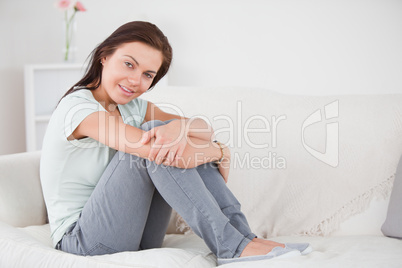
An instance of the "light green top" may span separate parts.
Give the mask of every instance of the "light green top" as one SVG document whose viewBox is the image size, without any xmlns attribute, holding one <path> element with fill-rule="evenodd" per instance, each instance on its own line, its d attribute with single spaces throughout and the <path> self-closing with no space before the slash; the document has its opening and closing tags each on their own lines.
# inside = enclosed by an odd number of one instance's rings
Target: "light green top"
<svg viewBox="0 0 402 268">
<path fill-rule="evenodd" d="M 107 111 L 94 98 L 91 91 L 87 89 L 81 89 L 70 94 L 63 98 L 53 113 L 49 122 L 43 142 L 40 165 L 40 174 L 43 192 L 47 208 L 52 238 L 54 246 L 60 241 L 66 230 L 70 225 L 77 221 L 82 210 L 115 152 L 115 150 L 89 137 L 78 140 L 67 141 L 67 139 L 81 122 L 90 114 L 100 111 Z M 147 101 L 137 98 L 126 104 L 118 106 L 124 122 L 138 128 L 143 121 L 146 113 Z"/>
</svg>

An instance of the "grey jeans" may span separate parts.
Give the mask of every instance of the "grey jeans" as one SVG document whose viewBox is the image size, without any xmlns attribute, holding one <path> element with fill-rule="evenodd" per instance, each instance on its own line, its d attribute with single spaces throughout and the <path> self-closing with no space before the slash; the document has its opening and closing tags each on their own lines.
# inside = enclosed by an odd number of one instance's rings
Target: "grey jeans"
<svg viewBox="0 0 402 268">
<path fill-rule="evenodd" d="M 172 207 L 177 211 L 196 234 L 201 237 L 212 252 L 219 258 L 227 258 L 238 257 L 249 242 L 256 236 L 251 232 L 245 216 L 240 210 L 240 205 L 238 201 L 227 187 L 215 163 L 208 163 L 189 169 L 183 169 L 161 165 L 143 158 L 118 151 L 114 156 L 104 172 L 89 199 L 85 205 L 77 222 L 69 228 L 56 248 L 66 252 L 81 255 L 99 255 L 127 251 L 135 251 L 161 247 L 169 223 Z M 147 132 L 151 128 L 170 122 L 152 121 L 144 124 L 140 127 Z"/>
</svg>

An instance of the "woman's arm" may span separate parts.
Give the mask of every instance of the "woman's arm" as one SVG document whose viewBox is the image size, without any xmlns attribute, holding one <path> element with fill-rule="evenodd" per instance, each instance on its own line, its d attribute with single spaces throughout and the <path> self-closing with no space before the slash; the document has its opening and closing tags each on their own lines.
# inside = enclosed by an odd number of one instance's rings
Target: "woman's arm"
<svg viewBox="0 0 402 268">
<path fill-rule="evenodd" d="M 210 141 L 214 139 L 214 132 L 211 126 L 204 120 L 200 118 L 189 118 L 182 116 L 177 115 L 164 112 L 157 106 L 151 102 L 148 102 L 146 114 L 144 120 L 144 122 L 155 120 L 167 121 L 173 119 L 179 119 L 174 121 L 170 122 L 170 124 L 174 124 L 176 128 L 182 129 L 187 136 L 201 139 Z M 144 138 L 149 140 L 149 132 L 148 135 Z"/>
<path fill-rule="evenodd" d="M 150 142 L 146 144 L 141 143 L 140 140 L 145 131 L 135 127 L 126 124 L 120 120 L 106 112 L 102 111 L 93 113 L 85 118 L 79 125 L 72 134 L 73 138 L 90 137 L 112 148 L 144 158 L 148 158 L 149 153 L 155 141 L 155 138 L 151 138 Z M 185 148 L 182 156 L 169 163 L 163 163 L 165 164 L 182 168 L 192 168 L 205 163 L 219 160 L 221 156 L 221 152 L 218 146 L 209 141 L 204 140 L 192 137 L 188 137 L 189 143 Z M 164 162 L 164 159 L 154 159 L 157 164 Z"/>
<path fill-rule="evenodd" d="M 188 118 L 164 112 L 151 102 L 148 102 L 147 110 L 144 121 L 157 120 L 165 121 L 173 119 L 178 119 L 170 122 L 168 125 L 162 126 L 152 129 L 148 132 L 144 132 L 141 141 L 143 144 L 147 144 L 151 138 L 158 138 L 157 142 L 160 146 L 152 146 L 148 158 L 152 160 L 160 155 L 166 156 L 163 163 L 167 165 L 180 159 L 183 154 L 182 152 L 190 145 L 194 145 L 192 138 L 198 138 L 198 139 L 210 142 L 215 139 L 212 127 L 205 121 L 199 118 Z M 224 145 L 224 153 L 225 157 L 219 166 L 219 171 L 227 184 L 230 168 L 231 154 L 228 147 Z M 163 148 L 163 143 L 172 143 L 177 147 Z M 187 137 L 190 141 L 185 142 L 183 137 Z M 193 147 L 199 150 L 197 145 Z M 172 132 L 177 132 L 172 136 Z"/>
<path fill-rule="evenodd" d="M 210 125 L 204 120 L 200 118 L 187 118 L 185 123 L 186 125 L 186 130 L 187 136 L 197 138 L 204 140 L 215 140 L 214 131 Z"/>
</svg>

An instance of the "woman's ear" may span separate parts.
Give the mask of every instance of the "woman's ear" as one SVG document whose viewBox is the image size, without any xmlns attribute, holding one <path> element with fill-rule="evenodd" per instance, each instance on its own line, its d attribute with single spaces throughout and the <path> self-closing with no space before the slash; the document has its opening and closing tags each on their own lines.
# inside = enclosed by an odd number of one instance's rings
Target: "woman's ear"
<svg viewBox="0 0 402 268">
<path fill-rule="evenodd" d="M 103 66 L 105 61 L 106 61 L 106 57 L 102 58 L 101 58 L 100 62 Z"/>
</svg>

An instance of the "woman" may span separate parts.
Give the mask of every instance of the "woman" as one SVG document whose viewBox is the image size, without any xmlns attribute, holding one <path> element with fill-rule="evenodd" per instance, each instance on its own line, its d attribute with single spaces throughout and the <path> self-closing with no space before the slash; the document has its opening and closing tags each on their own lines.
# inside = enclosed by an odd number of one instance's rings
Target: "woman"
<svg viewBox="0 0 402 268">
<path fill-rule="evenodd" d="M 130 22 L 120 27 L 93 51 L 86 75 L 64 95 L 53 114 L 44 138 L 41 162 L 41 179 L 51 227 L 54 246 L 58 249 L 78 255 L 96 255 L 161 247 L 171 214 L 171 208 L 175 209 L 218 258 L 219 264 L 237 261 L 265 259 L 281 256 L 300 255 L 299 251 L 310 252 L 309 244 L 282 244 L 258 238 L 251 231 L 236 199 L 226 186 L 230 163 L 230 150 L 225 146 L 213 140 L 213 132 L 207 123 L 200 119 L 191 119 L 163 112 L 154 104 L 138 98 L 157 83 L 168 71 L 172 58 L 172 50 L 167 39 L 155 25 L 145 22 Z"/>
</svg>

